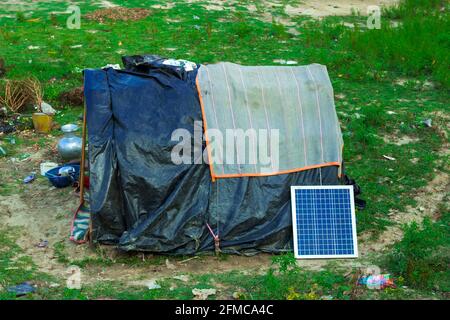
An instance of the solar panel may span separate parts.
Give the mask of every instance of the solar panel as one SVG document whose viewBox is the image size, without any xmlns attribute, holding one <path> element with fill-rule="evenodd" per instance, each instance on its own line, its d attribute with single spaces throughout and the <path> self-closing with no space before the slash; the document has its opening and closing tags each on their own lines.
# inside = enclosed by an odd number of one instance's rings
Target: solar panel
<svg viewBox="0 0 450 320">
<path fill-rule="evenodd" d="M 293 224 L 294 244 L 294 253 L 296 258 L 353 258 L 358 256 L 354 201 L 353 186 L 291 186 L 291 197 Z"/>
</svg>

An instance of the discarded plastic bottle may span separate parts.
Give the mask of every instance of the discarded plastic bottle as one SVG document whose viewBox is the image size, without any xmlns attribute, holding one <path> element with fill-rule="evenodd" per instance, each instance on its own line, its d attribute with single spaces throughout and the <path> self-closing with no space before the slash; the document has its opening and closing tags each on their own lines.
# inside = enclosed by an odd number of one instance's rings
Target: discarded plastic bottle
<svg viewBox="0 0 450 320">
<path fill-rule="evenodd" d="M 23 179 L 23 183 L 26 184 L 30 183 L 36 179 L 36 173 L 34 172 L 33 171 L 30 175 Z"/>
</svg>

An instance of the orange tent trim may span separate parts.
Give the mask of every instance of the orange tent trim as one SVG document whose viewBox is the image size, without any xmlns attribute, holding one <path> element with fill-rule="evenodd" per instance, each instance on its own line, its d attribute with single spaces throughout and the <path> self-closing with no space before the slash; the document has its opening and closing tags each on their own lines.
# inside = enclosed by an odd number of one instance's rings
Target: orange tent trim
<svg viewBox="0 0 450 320">
<path fill-rule="evenodd" d="M 226 178 L 247 177 L 269 176 L 277 175 L 286 174 L 308 170 L 318 168 L 330 166 L 340 166 L 342 165 L 338 162 L 330 162 L 321 164 L 315 165 L 313 165 L 295 169 L 285 170 L 280 171 L 271 173 L 252 173 L 234 174 L 230 174 L 216 175 L 215 178 Z"/>
<path fill-rule="evenodd" d="M 207 126 L 206 117 L 205 113 L 203 100 L 198 79 L 198 75 L 196 78 L 196 86 L 199 98 L 201 109 L 202 116 L 203 120 L 203 125 L 206 143 L 206 148 L 208 153 L 209 165 L 211 177 L 213 182 L 215 182 L 215 176 L 211 162 L 212 158 L 211 151 L 209 144 L 209 139 L 207 133 Z"/>
<path fill-rule="evenodd" d="M 285 174 L 303 171 L 318 168 L 330 166 L 337 166 L 341 169 L 341 162 L 329 162 L 321 164 L 316 165 L 312 165 L 294 169 L 286 170 L 270 173 L 254 173 L 232 174 L 220 174 L 216 175 L 214 172 L 212 162 L 212 158 L 210 146 L 210 142 L 207 133 L 207 124 L 204 104 L 203 99 L 201 93 L 199 81 L 197 75 L 196 82 L 196 88 L 198 93 L 203 121 L 204 132 L 205 136 L 207 152 L 208 152 L 209 165 L 211 177 L 213 182 L 218 178 L 227 178 L 248 177 L 269 176 Z"/>
</svg>

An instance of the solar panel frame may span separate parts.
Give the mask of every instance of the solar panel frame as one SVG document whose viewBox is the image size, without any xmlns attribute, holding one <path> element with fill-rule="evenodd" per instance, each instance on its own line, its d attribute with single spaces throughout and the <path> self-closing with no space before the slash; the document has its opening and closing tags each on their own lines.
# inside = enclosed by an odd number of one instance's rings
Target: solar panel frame
<svg viewBox="0 0 450 320">
<path fill-rule="evenodd" d="M 300 259 L 316 259 L 339 258 L 357 258 L 358 256 L 357 236 L 356 229 L 356 217 L 355 212 L 354 199 L 353 186 L 344 186 L 340 185 L 336 186 L 332 185 L 326 185 L 322 186 L 291 186 L 291 204 L 292 212 L 293 232 L 294 252 L 295 258 Z M 312 190 L 321 189 L 329 189 L 331 190 L 344 189 L 348 190 L 349 194 L 351 222 L 351 228 L 353 244 L 353 253 L 349 254 L 310 254 L 306 255 L 299 252 L 299 241 L 297 211 L 297 205 L 296 190 L 300 189 Z"/>
</svg>

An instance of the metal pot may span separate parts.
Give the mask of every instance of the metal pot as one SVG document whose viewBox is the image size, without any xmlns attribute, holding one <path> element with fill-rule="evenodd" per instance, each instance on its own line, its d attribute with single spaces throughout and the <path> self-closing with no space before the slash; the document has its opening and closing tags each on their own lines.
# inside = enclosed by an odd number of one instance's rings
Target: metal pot
<svg viewBox="0 0 450 320">
<path fill-rule="evenodd" d="M 57 146 L 59 154 L 63 159 L 68 161 L 71 160 L 81 159 L 82 143 L 82 139 L 74 134 L 78 130 L 78 126 L 74 124 L 67 124 L 63 126 L 62 125 L 61 129 L 64 133 L 64 137 L 60 139 Z"/>
</svg>

